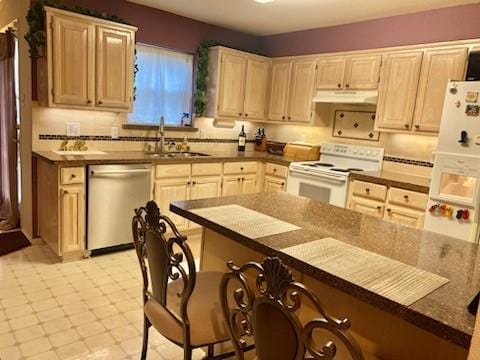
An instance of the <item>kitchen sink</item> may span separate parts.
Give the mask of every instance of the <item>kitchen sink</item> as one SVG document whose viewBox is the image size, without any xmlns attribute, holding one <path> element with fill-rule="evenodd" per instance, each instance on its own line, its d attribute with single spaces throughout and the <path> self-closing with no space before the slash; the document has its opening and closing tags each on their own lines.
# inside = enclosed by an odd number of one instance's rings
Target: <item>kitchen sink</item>
<svg viewBox="0 0 480 360">
<path fill-rule="evenodd" d="M 210 155 L 202 153 L 192 152 L 176 152 L 156 153 L 148 153 L 147 151 L 146 155 L 151 157 L 154 158 L 180 158 L 201 157 L 205 157 L 210 156 Z"/>
</svg>

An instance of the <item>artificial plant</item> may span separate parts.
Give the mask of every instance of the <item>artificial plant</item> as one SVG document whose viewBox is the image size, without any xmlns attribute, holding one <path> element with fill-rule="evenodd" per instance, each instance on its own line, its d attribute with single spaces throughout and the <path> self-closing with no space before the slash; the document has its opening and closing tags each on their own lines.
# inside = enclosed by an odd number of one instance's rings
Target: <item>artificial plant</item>
<svg viewBox="0 0 480 360">
<path fill-rule="evenodd" d="M 198 48 L 196 54 L 195 88 L 194 103 L 195 113 L 197 117 L 202 117 L 206 109 L 207 103 L 207 84 L 208 74 L 209 52 L 209 48 L 213 46 L 219 45 L 219 43 L 212 40 L 208 40 L 201 43 Z"/>
</svg>

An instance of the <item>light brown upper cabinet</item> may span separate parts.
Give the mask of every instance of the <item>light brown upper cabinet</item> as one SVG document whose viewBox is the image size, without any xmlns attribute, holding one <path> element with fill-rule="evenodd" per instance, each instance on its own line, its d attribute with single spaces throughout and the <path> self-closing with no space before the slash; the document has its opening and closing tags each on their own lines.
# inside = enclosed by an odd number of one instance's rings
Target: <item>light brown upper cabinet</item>
<svg viewBox="0 0 480 360">
<path fill-rule="evenodd" d="M 125 30 L 99 25 L 97 28 L 97 48 L 96 87 L 96 107 L 119 108 L 129 109 L 132 103 L 133 79 L 133 71 L 134 63 L 131 54 L 134 53 L 133 32 L 129 30 Z"/>
<path fill-rule="evenodd" d="M 343 56 L 339 57 L 330 57 L 321 59 L 317 62 L 316 79 L 316 89 L 342 89 L 344 82 L 344 77 L 347 58 Z"/>
<path fill-rule="evenodd" d="M 381 54 L 365 54 L 363 55 L 342 56 L 334 57 L 326 57 L 318 60 L 316 68 L 316 89 L 332 90 L 337 89 L 368 90 L 377 89 L 382 58 Z"/>
<path fill-rule="evenodd" d="M 459 47 L 461 48 L 438 49 L 426 50 L 424 56 L 421 72 L 414 116 L 414 130 L 421 132 L 429 132 L 434 133 L 439 131 L 446 89 L 448 80 L 460 80 L 464 79 L 464 75 L 468 51 L 468 47 Z"/>
<path fill-rule="evenodd" d="M 386 55 L 381 74 L 381 80 L 379 88 L 379 97 L 377 109 L 376 127 L 378 130 L 387 129 L 394 129 L 407 130 L 411 128 L 420 73 L 423 51 L 416 51 L 412 52 L 391 53 Z"/>
<path fill-rule="evenodd" d="M 89 109 L 122 112 L 131 112 L 133 92 L 134 53 L 135 33 L 137 28 L 130 26 L 53 8 L 46 7 L 47 38 L 46 57 L 39 59 L 37 63 L 38 69 L 38 93 L 40 102 L 45 106 L 79 109 Z"/>
<path fill-rule="evenodd" d="M 210 49 L 209 60 L 209 73 L 208 96 L 206 116 L 217 118 L 234 120 L 240 118 L 254 120 L 263 120 L 265 115 L 268 79 L 269 75 L 270 60 L 260 56 L 226 48 L 220 47 L 214 47 Z"/>
<path fill-rule="evenodd" d="M 269 115 L 269 119 L 276 121 L 309 122 L 312 116 L 313 96 L 316 60 L 306 59 L 300 59 L 298 60 L 289 61 L 282 60 L 274 61 L 272 65 L 272 72 L 270 92 Z"/>
</svg>

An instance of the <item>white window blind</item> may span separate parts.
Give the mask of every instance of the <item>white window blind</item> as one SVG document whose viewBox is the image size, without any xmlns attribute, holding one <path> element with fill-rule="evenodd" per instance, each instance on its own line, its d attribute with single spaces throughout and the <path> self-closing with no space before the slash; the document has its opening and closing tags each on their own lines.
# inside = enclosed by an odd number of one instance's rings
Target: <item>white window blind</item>
<svg viewBox="0 0 480 360">
<path fill-rule="evenodd" d="M 189 120 L 191 115 L 193 87 L 193 55 L 173 51 L 151 46 L 136 44 L 138 70 L 136 77 L 136 97 L 133 108 L 133 112 L 128 115 L 128 123 L 158 125 L 162 115 L 167 125 L 178 126 L 183 115 L 187 112 Z"/>
</svg>

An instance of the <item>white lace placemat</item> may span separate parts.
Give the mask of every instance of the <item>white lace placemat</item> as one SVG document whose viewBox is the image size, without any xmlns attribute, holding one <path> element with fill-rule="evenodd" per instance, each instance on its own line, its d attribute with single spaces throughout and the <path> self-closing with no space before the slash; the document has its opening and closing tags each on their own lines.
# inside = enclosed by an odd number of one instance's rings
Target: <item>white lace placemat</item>
<svg viewBox="0 0 480 360">
<path fill-rule="evenodd" d="M 389 258 L 331 238 L 325 238 L 319 240 L 283 249 L 282 252 L 320 269 L 403 305 L 409 306 L 450 281 L 448 279 Z"/>
<path fill-rule="evenodd" d="M 226 205 L 206 208 L 193 209 L 189 211 L 208 220 L 252 239 L 278 234 L 301 229 L 300 227 L 283 221 L 253 210 L 237 205 Z"/>
</svg>

